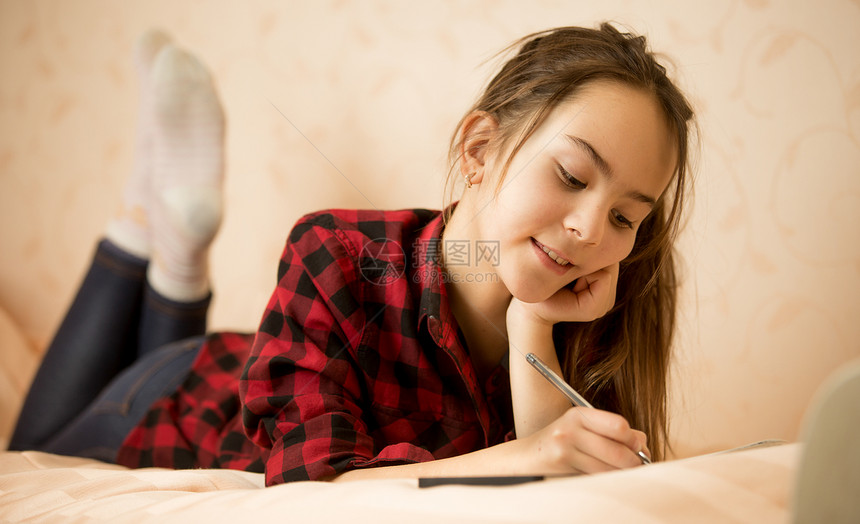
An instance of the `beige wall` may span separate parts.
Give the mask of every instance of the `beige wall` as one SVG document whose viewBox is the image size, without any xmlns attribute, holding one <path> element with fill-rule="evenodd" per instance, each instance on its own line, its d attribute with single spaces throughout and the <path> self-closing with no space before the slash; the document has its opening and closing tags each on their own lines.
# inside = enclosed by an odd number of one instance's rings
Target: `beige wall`
<svg viewBox="0 0 860 524">
<path fill-rule="evenodd" d="M 818 384 L 834 369 L 860 352 L 860 1 L 836 0 L 674 2 L 670 1 L 448 2 L 0 1 L 0 304 L 40 349 L 62 315 L 130 170 L 137 90 L 130 58 L 134 39 L 149 26 L 163 27 L 211 66 L 229 118 L 227 216 L 212 256 L 217 293 L 211 327 L 254 330 L 274 282 L 276 264 L 287 230 L 301 214 L 324 207 L 440 207 L 446 143 L 451 130 L 491 70 L 480 63 L 518 36 L 555 25 L 590 25 L 613 18 L 651 36 L 653 46 L 668 53 L 680 65 L 677 74 L 699 109 L 703 139 L 695 207 L 681 247 L 685 278 L 674 408 L 678 452 L 687 453 L 768 437 L 795 439 L 801 416 Z"/>
</svg>

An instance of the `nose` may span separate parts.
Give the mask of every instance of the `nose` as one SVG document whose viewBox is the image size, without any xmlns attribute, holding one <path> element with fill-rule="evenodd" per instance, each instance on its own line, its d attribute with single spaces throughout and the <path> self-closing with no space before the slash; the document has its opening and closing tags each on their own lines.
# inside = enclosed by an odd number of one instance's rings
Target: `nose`
<svg viewBox="0 0 860 524">
<path fill-rule="evenodd" d="M 598 245 L 602 240 L 604 234 L 606 223 L 605 214 L 597 207 L 590 207 L 585 209 L 581 208 L 575 210 L 569 215 L 568 222 L 566 229 L 571 233 L 575 240 L 588 245 Z"/>
</svg>

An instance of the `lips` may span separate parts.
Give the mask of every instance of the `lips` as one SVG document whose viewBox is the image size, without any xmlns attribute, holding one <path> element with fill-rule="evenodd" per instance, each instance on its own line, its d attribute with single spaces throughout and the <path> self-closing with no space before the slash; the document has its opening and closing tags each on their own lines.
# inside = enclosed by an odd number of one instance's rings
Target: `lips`
<svg viewBox="0 0 860 524">
<path fill-rule="evenodd" d="M 532 238 L 532 240 L 535 244 L 538 247 L 552 259 L 557 265 L 561 267 L 565 267 L 571 265 L 570 261 L 543 244 Z"/>
</svg>

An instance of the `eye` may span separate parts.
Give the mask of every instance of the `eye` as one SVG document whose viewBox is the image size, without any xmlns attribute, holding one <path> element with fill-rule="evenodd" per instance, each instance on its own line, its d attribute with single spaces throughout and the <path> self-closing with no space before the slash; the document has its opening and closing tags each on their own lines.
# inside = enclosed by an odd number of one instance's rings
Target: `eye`
<svg viewBox="0 0 860 524">
<path fill-rule="evenodd" d="M 616 211 L 612 211 L 612 218 L 616 225 L 622 228 L 633 229 L 633 223 L 620 213 Z"/>
<path fill-rule="evenodd" d="M 576 178 L 572 175 L 558 163 L 557 167 L 560 177 L 564 184 L 574 189 L 586 189 L 586 184 Z"/>
</svg>

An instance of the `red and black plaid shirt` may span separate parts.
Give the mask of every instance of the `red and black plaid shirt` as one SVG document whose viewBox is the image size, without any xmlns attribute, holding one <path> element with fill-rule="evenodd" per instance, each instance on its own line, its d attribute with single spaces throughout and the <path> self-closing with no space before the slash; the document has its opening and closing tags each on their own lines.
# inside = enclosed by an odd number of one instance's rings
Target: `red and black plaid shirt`
<svg viewBox="0 0 860 524">
<path fill-rule="evenodd" d="M 128 466 L 215 467 L 265 471 L 267 484 L 322 478 L 351 469 L 427 461 L 468 453 L 512 438 L 513 425 L 507 372 L 500 367 L 481 385 L 448 303 L 444 274 L 436 261 L 443 227 L 441 212 L 424 210 L 379 211 L 363 210 L 331 210 L 304 216 L 291 232 L 278 269 L 278 283 L 255 337 L 226 333 L 211 336 L 203 346 L 188 378 L 173 396 L 158 401 L 126 440 L 117 461 Z"/>
</svg>

